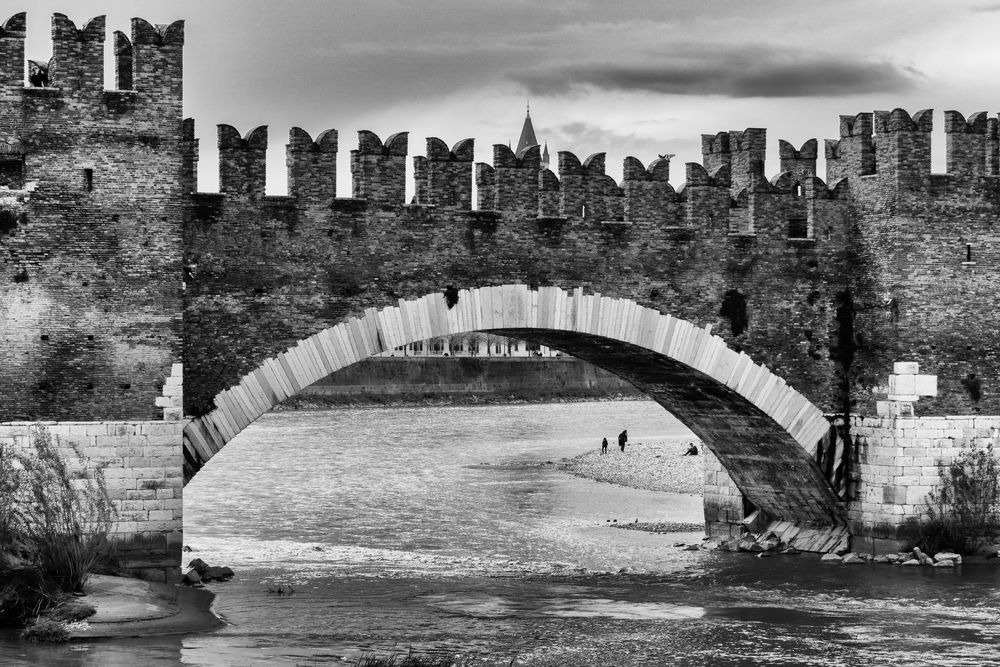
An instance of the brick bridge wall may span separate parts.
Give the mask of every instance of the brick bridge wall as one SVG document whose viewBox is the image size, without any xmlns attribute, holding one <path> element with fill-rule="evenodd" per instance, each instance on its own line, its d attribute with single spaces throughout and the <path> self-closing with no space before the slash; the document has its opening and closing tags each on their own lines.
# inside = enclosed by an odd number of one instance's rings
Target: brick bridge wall
<svg viewBox="0 0 1000 667">
<path fill-rule="evenodd" d="M 502 284 L 552 285 L 627 298 L 712 330 L 795 385 L 822 409 L 842 412 L 845 375 L 857 414 L 870 414 L 892 361 L 911 360 L 939 378 L 939 396 L 921 406 L 926 414 L 999 413 L 1000 350 L 990 309 L 1000 264 L 995 223 L 1000 205 L 996 118 L 946 112 L 948 174 L 930 175 L 930 113 L 878 112 L 840 118 L 840 139 L 826 141 L 827 181 L 816 177 L 816 141 L 797 149 L 780 141 L 781 173 L 769 179 L 762 171 L 766 131 L 755 128 L 703 136 L 703 164 L 687 164 L 682 188 L 669 185 L 670 162 L 626 159 L 621 184 L 606 176 L 603 153 L 581 161 L 570 152 L 559 153 L 558 172 L 540 170 L 537 149 L 516 157 L 503 145 L 492 146 L 492 164 L 474 164 L 474 141 L 427 140 L 425 155 L 414 158 L 416 197 L 403 202 L 408 138 L 404 132 L 384 141 L 363 130 L 351 155 L 355 199 L 337 198 L 335 170 L 339 136 L 333 129 L 314 138 L 293 128 L 288 145 L 289 197 L 264 196 L 265 127 L 242 136 L 228 125 L 219 128 L 221 194 L 192 194 L 198 166 L 193 121 L 181 119 L 183 22 L 160 28 L 134 19 L 131 38 L 115 33 L 117 90 L 103 89 L 104 17 L 78 28 L 61 14 L 52 17 L 54 64 L 48 88 L 25 87 L 22 73 L 25 16 L 18 13 L 0 28 L 0 177 L 9 190 L 0 190 L 0 321 L 4 322 L 0 362 L 0 419 L 150 418 L 172 362 L 187 362 L 185 413 L 199 415 L 212 408 L 212 397 L 266 358 L 349 315 L 446 289 Z"/>
<path fill-rule="evenodd" d="M 474 164 L 474 141 L 427 140 L 425 155 L 414 158 L 415 201 L 403 202 L 409 137 L 404 132 L 384 140 L 364 130 L 351 154 L 354 198 L 337 198 L 335 169 L 339 138 L 333 129 L 313 138 L 298 128 L 289 132 L 289 196 L 264 196 L 265 127 L 244 135 L 220 125 L 220 194 L 195 194 L 198 149 L 192 120 L 181 120 L 183 22 L 161 27 L 134 18 L 130 37 L 115 33 L 116 89 L 104 90 L 104 17 L 78 28 L 62 14 L 52 17 L 53 59 L 48 88 L 24 86 L 24 15 L 18 13 L 0 28 L 0 200 L 0 421 L 143 421 L 177 415 L 180 390 L 167 383 L 173 363 L 185 361 L 184 413 L 195 416 L 211 411 L 215 394 L 236 382 L 266 358 L 365 309 L 452 289 L 516 283 L 574 288 L 628 299 L 712 330 L 768 367 L 825 411 L 870 415 L 894 361 L 913 361 L 938 378 L 938 395 L 918 407 L 927 416 L 1000 414 L 1000 340 L 995 331 L 995 286 L 1000 278 L 998 119 L 945 112 L 947 174 L 930 174 L 931 114 L 897 111 L 841 116 L 838 139 L 826 141 L 826 181 L 816 176 L 817 143 L 779 144 L 781 173 L 769 179 L 763 172 L 766 130 L 754 128 L 702 136 L 703 164 L 687 163 L 682 188 L 669 185 L 670 161 L 626 159 L 621 184 L 606 176 L 603 153 L 582 161 L 570 152 L 559 153 L 557 171 L 540 170 L 537 147 L 517 157 L 504 145 L 492 146 L 492 164 Z"/>
</svg>

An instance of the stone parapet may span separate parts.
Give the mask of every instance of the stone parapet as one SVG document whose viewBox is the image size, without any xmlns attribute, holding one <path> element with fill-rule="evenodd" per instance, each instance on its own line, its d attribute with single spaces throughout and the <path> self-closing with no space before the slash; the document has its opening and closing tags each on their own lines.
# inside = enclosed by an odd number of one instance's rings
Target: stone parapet
<svg viewBox="0 0 1000 667">
<path fill-rule="evenodd" d="M 173 583 L 179 581 L 183 533 L 183 421 L 104 421 L 100 422 L 0 422 L 0 444 L 28 450 L 32 432 L 39 424 L 47 428 L 56 446 L 65 451 L 67 461 L 72 465 L 83 462 L 90 471 L 102 465 L 108 491 L 118 515 L 111 532 L 121 568 L 128 575 L 150 580 Z M 72 445 L 78 448 L 82 461 L 78 460 L 71 451 Z"/>
</svg>

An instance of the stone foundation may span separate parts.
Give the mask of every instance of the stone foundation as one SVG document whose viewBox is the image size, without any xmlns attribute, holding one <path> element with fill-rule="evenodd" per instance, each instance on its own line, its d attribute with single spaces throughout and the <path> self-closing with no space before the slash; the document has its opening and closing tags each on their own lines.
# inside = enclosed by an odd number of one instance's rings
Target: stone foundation
<svg viewBox="0 0 1000 667">
<path fill-rule="evenodd" d="M 918 520 L 926 515 L 927 495 L 940 484 L 942 472 L 963 450 L 997 444 L 1000 433 L 1000 416 L 965 416 L 919 417 L 886 416 L 874 418 L 853 418 L 851 428 L 855 450 L 851 476 L 851 491 L 848 506 L 851 528 L 857 548 L 867 549 L 873 547 L 880 551 L 894 550 L 907 541 L 904 526 L 911 519 Z"/>
<path fill-rule="evenodd" d="M 742 532 L 742 522 L 745 517 L 745 502 L 744 497 L 716 456 L 703 446 L 705 484 L 703 494 L 703 504 L 707 535 L 711 537 L 739 537 Z"/>
<path fill-rule="evenodd" d="M 66 459 L 74 465 L 77 460 L 68 445 L 77 445 L 89 470 L 102 465 L 109 493 L 118 512 L 112 535 L 117 548 L 120 565 L 125 574 L 153 581 L 174 583 L 180 580 L 183 519 L 182 436 L 184 421 L 123 422 L 39 422 L 49 430 L 56 445 L 66 450 Z M 26 422 L 0 423 L 0 443 L 26 449 L 30 447 L 30 433 L 38 424 Z"/>
<path fill-rule="evenodd" d="M 926 518 L 926 501 L 929 493 L 940 484 L 943 470 L 964 450 L 974 447 L 997 446 L 1000 441 L 1000 416 L 955 416 L 933 417 L 882 416 L 878 417 L 854 417 L 851 424 L 852 446 L 847 503 L 853 549 L 860 551 L 891 552 L 905 547 L 909 538 L 905 526 L 908 521 Z M 711 536 L 736 536 L 740 534 L 745 508 L 743 496 L 714 456 L 705 450 L 704 508 L 707 533 Z"/>
</svg>

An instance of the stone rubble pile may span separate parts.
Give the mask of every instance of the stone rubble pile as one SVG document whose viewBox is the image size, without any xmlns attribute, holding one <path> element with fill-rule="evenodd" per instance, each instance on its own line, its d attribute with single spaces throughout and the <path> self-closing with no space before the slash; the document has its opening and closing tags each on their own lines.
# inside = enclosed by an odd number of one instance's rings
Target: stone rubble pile
<svg viewBox="0 0 1000 667">
<path fill-rule="evenodd" d="M 839 563 L 844 565 L 870 563 L 947 568 L 952 568 L 963 563 L 963 555 L 945 550 L 932 555 L 916 547 L 909 551 L 874 556 L 870 554 L 849 551 L 824 554 L 820 558 L 821 562 Z M 738 538 L 706 538 L 705 543 L 706 548 L 724 551 L 755 553 L 759 557 L 766 557 L 776 554 L 790 555 L 802 552 L 784 543 L 772 532 L 758 534 L 748 533 Z M 1000 548 L 993 547 L 984 551 L 977 560 L 1000 559 Z"/>
</svg>

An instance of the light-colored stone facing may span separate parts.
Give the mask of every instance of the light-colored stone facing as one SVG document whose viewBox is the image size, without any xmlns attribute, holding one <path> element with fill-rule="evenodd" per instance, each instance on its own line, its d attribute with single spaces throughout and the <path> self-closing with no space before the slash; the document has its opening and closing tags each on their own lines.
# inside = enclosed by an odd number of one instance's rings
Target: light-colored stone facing
<svg viewBox="0 0 1000 667">
<path fill-rule="evenodd" d="M 894 538 L 898 529 L 910 518 L 918 519 L 926 515 L 928 495 L 940 485 L 942 472 L 964 450 L 991 446 L 1000 451 L 1000 416 L 943 416 L 939 417 L 907 417 L 855 418 L 852 422 L 852 432 L 857 448 L 857 464 L 853 476 L 855 490 L 848 504 L 849 514 L 854 532 L 874 529 L 881 537 Z"/>
<path fill-rule="evenodd" d="M 119 517 L 112 528 L 124 569 L 141 569 L 143 577 L 171 581 L 179 577 L 182 535 L 183 455 L 183 421 L 158 422 L 41 422 L 70 461 L 75 461 L 70 445 L 76 445 L 90 469 L 105 464 L 104 475 L 109 493 Z M 34 422 L 0 423 L 0 442 L 29 451 L 31 432 L 37 426 Z M 161 548 L 166 544 L 177 545 L 176 549 Z"/>
<path fill-rule="evenodd" d="M 742 528 L 741 523 L 744 518 L 742 494 L 716 456 L 709 449 L 702 447 L 704 472 L 703 506 L 706 530 L 708 536 L 731 537 L 739 536 Z"/>
<path fill-rule="evenodd" d="M 163 408 L 163 420 L 168 421 L 178 421 L 182 419 L 183 413 L 183 365 L 179 363 L 173 363 L 171 369 L 171 375 L 165 379 L 161 397 L 157 398 L 155 402 L 155 406 Z"/>
</svg>

